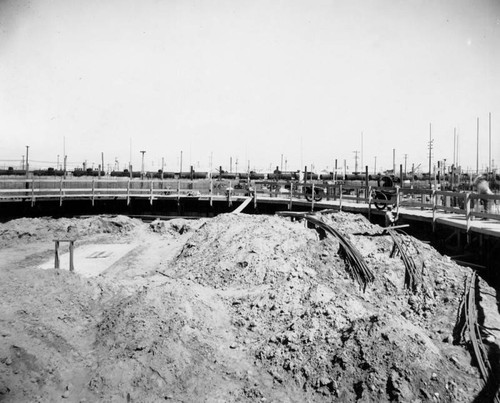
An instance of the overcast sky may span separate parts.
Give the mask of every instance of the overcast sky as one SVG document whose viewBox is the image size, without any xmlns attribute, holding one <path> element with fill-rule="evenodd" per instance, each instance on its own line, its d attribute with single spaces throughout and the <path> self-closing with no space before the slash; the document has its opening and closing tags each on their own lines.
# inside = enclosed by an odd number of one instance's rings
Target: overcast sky
<svg viewBox="0 0 500 403">
<path fill-rule="evenodd" d="M 356 150 L 371 172 L 377 159 L 377 170 L 392 168 L 392 150 L 396 148 L 396 163 L 418 164 L 426 172 L 430 122 L 434 141 L 434 160 L 453 162 L 454 127 L 459 137 L 459 161 L 463 167 L 476 168 L 476 118 L 480 123 L 480 168 L 488 165 L 488 113 L 492 115 L 492 158 L 500 164 L 500 1 L 496 0 L 362 0 L 321 1 L 307 0 L 266 1 L 212 0 L 199 1 L 143 0 L 0 0 L 0 166 L 19 164 L 28 144 L 31 166 L 52 167 L 65 151 L 71 168 L 85 161 L 97 167 L 104 151 L 105 165 L 119 163 L 121 170 L 131 157 L 135 169 L 140 169 L 141 150 L 145 150 L 146 169 L 158 169 L 164 157 L 167 170 L 178 169 L 182 149 L 183 165 L 206 171 L 212 154 L 214 166 L 228 167 L 233 156 L 233 170 L 245 171 L 249 160 L 251 168 L 266 169 L 281 164 L 281 154 L 289 170 L 313 164 L 316 171 L 332 166 L 335 159 L 354 170 Z"/>
</svg>

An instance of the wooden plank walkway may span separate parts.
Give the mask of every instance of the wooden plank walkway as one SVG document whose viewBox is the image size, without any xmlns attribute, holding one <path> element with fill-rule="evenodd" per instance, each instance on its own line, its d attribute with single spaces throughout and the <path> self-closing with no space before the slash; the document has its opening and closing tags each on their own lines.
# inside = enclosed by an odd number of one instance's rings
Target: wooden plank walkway
<svg viewBox="0 0 500 403">
<path fill-rule="evenodd" d="M 165 180 L 119 180 L 107 178 L 87 180 L 60 179 L 34 179 L 0 180 L 0 202 L 30 202 L 32 207 L 41 201 L 58 200 L 61 207 L 66 201 L 79 200 L 90 200 L 92 204 L 100 200 L 126 200 L 128 206 L 132 199 L 148 199 L 151 205 L 157 200 L 175 200 L 179 203 L 183 199 L 209 200 L 211 207 L 214 202 L 232 204 L 237 203 L 236 212 L 241 211 L 253 202 L 253 207 L 257 209 L 259 204 L 279 204 L 291 211 L 298 209 L 302 211 L 328 209 L 379 216 L 385 213 L 374 208 L 375 203 L 379 205 L 392 204 L 397 205 L 400 217 L 406 220 L 429 222 L 435 229 L 435 225 L 445 225 L 467 233 L 477 233 L 500 238 L 500 195 L 479 195 L 471 192 L 465 193 L 451 192 L 429 189 L 395 188 L 378 188 L 370 186 L 345 184 L 340 183 L 316 185 L 323 193 L 323 199 L 319 201 L 307 201 L 305 191 L 309 186 L 314 193 L 315 185 L 288 181 L 258 181 L 246 182 L 213 180 L 195 181 Z M 488 212 L 483 211 L 485 205 L 489 206 Z"/>
<path fill-rule="evenodd" d="M 466 215 L 449 212 L 434 212 L 430 209 L 411 208 L 399 207 L 399 216 L 406 221 L 410 220 L 428 223 L 432 225 L 433 219 L 438 224 L 452 227 L 461 230 L 465 232 L 469 231 L 494 237 L 500 238 L 500 220 L 490 219 L 473 218 L 467 223 Z M 368 203 L 356 203 L 343 201 L 341 210 L 346 212 L 363 214 L 368 215 L 369 207 Z M 340 210 L 339 201 L 328 201 L 324 200 L 319 202 L 315 202 L 315 210 L 328 209 Z M 285 198 L 273 198 L 266 199 L 259 199 L 260 203 L 288 204 L 289 199 Z M 307 207 L 312 204 L 302 199 L 293 200 L 293 206 Z M 374 215 L 383 215 L 385 212 L 377 210 L 372 207 L 370 213 Z M 235 197 L 233 201 L 239 200 Z"/>
</svg>

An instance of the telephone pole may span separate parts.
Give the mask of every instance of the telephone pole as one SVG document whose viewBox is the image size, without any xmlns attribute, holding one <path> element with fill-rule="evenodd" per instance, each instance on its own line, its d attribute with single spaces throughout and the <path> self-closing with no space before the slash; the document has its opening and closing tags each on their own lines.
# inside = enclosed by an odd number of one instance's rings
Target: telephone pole
<svg viewBox="0 0 500 403">
<path fill-rule="evenodd" d="M 429 141 L 428 145 L 429 151 L 429 184 L 432 185 L 432 166 L 431 168 L 432 160 L 432 150 L 433 146 L 432 131 L 432 127 L 430 122 L 429 127 Z"/>
<path fill-rule="evenodd" d="M 355 168 L 354 172 L 357 173 L 358 173 L 358 155 L 359 151 L 353 151 L 355 154 Z"/>
<path fill-rule="evenodd" d="M 488 174 L 492 173 L 492 166 L 491 149 L 491 111 L 489 114 L 489 165 Z"/>
<path fill-rule="evenodd" d="M 145 177 L 144 176 L 144 155 L 146 151 L 140 151 L 140 152 L 142 155 L 141 173 L 141 178 Z"/>
<path fill-rule="evenodd" d="M 29 161 L 28 157 L 29 153 L 29 147 L 27 144 L 26 149 L 26 176 L 28 176 L 29 168 Z"/>
<path fill-rule="evenodd" d="M 394 177 L 396 174 L 395 167 L 396 169 L 395 157 L 395 153 L 396 151 L 393 147 L 393 173 Z"/>
<path fill-rule="evenodd" d="M 361 156 L 361 167 L 365 166 L 363 164 L 363 132 L 361 132 L 361 154 L 360 152 Z"/>
<path fill-rule="evenodd" d="M 480 174 L 479 173 L 479 116 L 477 119 L 477 132 L 476 151 L 476 175 Z"/>
</svg>

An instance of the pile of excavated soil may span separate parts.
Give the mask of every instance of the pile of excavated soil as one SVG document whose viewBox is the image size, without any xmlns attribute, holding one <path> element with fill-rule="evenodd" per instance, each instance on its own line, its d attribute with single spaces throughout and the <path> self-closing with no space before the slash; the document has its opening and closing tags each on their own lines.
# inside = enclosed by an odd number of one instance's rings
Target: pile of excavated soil
<svg viewBox="0 0 500 403">
<path fill-rule="evenodd" d="M 78 238 L 100 234 L 116 234 L 129 232 L 140 224 L 140 221 L 131 219 L 125 216 L 97 216 L 78 219 L 64 218 L 59 219 L 45 218 L 28 218 L 16 219 L 0 225 L 0 245 L 7 245 L 14 241 L 28 242 L 58 238 Z"/>
<path fill-rule="evenodd" d="M 279 217 L 228 214 L 204 220 L 143 223 L 123 217 L 101 217 L 67 220 L 21 220 L 0 225 L 0 236 L 9 256 L 0 266 L 0 341 L 0 400 L 69 401 L 231 401 L 235 402 L 424 401 L 472 402 L 482 389 L 480 379 L 466 347 L 453 343 L 453 331 L 465 278 L 470 270 L 454 264 L 425 243 L 412 240 L 425 266 L 422 284 L 414 293 L 404 287 L 405 268 L 399 256 L 390 257 L 393 242 L 389 235 L 380 235 L 381 229 L 357 214 L 324 214 L 322 218 L 344 235 L 357 247 L 376 277 L 363 293 L 339 252 L 339 242 L 298 221 Z M 81 242 L 88 242 L 98 233 L 100 240 L 137 244 L 136 249 L 97 278 L 83 279 L 76 274 L 53 270 L 40 271 L 33 268 L 52 248 L 52 231 L 77 227 Z M 24 231 L 39 242 L 22 256 L 15 243 Z"/>
</svg>

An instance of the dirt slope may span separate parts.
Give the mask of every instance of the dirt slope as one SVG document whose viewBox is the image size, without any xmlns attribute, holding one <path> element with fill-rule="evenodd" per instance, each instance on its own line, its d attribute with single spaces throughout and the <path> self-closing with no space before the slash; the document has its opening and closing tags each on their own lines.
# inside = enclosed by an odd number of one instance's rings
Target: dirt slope
<svg viewBox="0 0 500 403">
<path fill-rule="evenodd" d="M 390 237 L 374 235 L 381 230 L 360 216 L 341 213 L 323 217 L 357 246 L 376 278 L 364 294 L 353 280 L 339 252 L 339 241 L 323 236 L 300 222 L 278 217 L 230 215 L 196 221 L 178 220 L 148 224 L 122 217 L 97 217 L 67 220 L 17 220 L 0 226 L 1 258 L 0 279 L 0 401 L 117 401 L 156 402 L 162 400 L 178 402 L 219 401 L 247 402 L 398 401 L 472 401 L 482 388 L 467 349 L 451 342 L 459 302 L 468 270 L 455 265 L 426 244 L 415 241 L 425 265 L 423 283 L 416 295 L 404 288 L 404 265 L 399 257 L 389 257 L 393 243 Z M 34 268 L 52 255 L 54 231 L 78 234 L 77 244 L 104 242 L 129 243 L 137 247 L 98 277 L 86 280 L 66 271 L 42 270 Z"/>
</svg>

